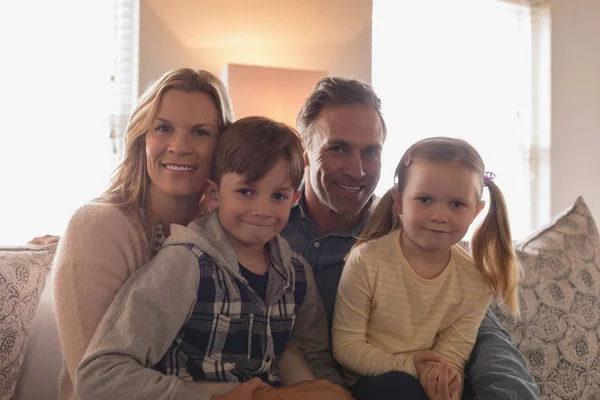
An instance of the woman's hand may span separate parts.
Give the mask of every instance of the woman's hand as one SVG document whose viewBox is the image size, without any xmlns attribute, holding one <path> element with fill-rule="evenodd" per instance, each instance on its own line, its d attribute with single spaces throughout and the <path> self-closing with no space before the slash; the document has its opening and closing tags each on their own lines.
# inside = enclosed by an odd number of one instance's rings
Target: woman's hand
<svg viewBox="0 0 600 400">
<path fill-rule="evenodd" d="M 41 245 L 43 246 L 56 243 L 59 241 L 60 237 L 58 236 L 50 235 L 48 234 L 43 236 L 37 237 L 36 237 L 27 243 L 30 244 L 37 245 Z"/>
<path fill-rule="evenodd" d="M 430 400 L 454 400 L 459 398 L 459 391 L 461 383 L 459 374 L 451 368 L 449 366 L 446 360 L 440 363 L 434 362 L 427 365 L 420 377 L 420 382 Z"/>
<path fill-rule="evenodd" d="M 255 391 L 264 388 L 269 388 L 270 386 L 262 381 L 260 378 L 256 377 L 239 385 L 232 391 L 224 395 L 216 396 L 212 396 L 210 400 L 252 400 L 256 398 L 253 396 Z"/>
<path fill-rule="evenodd" d="M 353 399 L 349 391 L 338 385 L 326 380 L 312 380 L 299 382 L 295 384 L 278 388 L 269 387 L 264 389 L 258 389 L 254 394 L 254 400 L 343 400 L 351 400 Z"/>
</svg>

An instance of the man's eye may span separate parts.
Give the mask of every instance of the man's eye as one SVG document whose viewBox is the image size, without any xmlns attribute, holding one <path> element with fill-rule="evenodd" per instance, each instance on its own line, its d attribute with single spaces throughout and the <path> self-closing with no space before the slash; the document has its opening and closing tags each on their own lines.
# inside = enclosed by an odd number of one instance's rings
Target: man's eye
<svg viewBox="0 0 600 400">
<path fill-rule="evenodd" d="M 371 150 L 363 152 L 364 156 L 371 158 L 376 158 L 380 156 L 380 152 L 376 150 Z"/>
<path fill-rule="evenodd" d="M 331 146 L 329 149 L 329 151 L 340 153 L 344 151 L 344 148 L 341 146 Z"/>
</svg>

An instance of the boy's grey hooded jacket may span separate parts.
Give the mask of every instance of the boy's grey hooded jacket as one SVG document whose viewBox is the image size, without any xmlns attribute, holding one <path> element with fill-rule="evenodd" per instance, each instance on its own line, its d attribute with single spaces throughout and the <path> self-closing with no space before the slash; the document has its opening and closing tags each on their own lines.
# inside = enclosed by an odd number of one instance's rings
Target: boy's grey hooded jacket
<svg viewBox="0 0 600 400">
<path fill-rule="evenodd" d="M 254 292 L 240 272 L 235 252 L 231 247 L 215 212 L 212 216 L 196 220 L 186 227 L 172 224 L 170 236 L 154 259 L 134 273 L 119 292 L 101 322 L 78 369 L 76 386 L 79 396 L 84 399 L 186 399 L 191 397 L 209 400 L 213 394 L 208 390 L 198 390 L 190 381 L 240 382 L 257 375 L 267 382 L 277 383 L 275 366 L 289 341 L 303 352 L 315 377 L 340 382 L 330 351 L 325 313 L 309 266 L 290 249 L 286 241 L 279 236 L 270 242 L 271 261 L 265 302 Z"/>
</svg>

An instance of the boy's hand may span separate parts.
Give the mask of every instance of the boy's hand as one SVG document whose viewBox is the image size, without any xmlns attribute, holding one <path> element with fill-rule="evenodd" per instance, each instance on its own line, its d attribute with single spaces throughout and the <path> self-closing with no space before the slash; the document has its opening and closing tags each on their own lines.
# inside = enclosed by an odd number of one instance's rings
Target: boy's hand
<svg viewBox="0 0 600 400">
<path fill-rule="evenodd" d="M 320 379 L 322 380 L 317 380 L 303 381 L 292 385 L 275 388 L 270 387 L 258 390 L 253 394 L 255 400 L 343 400 L 351 400 L 353 399 L 349 391 L 329 381 Z"/>
<path fill-rule="evenodd" d="M 434 351 L 417 351 L 413 356 L 413 362 L 417 372 L 417 376 L 420 378 L 427 365 L 431 363 L 442 363 L 444 360 L 442 356 L 438 353 Z"/>
<path fill-rule="evenodd" d="M 262 388 L 269 388 L 270 386 L 262 381 L 260 378 L 255 377 L 239 385 L 232 391 L 224 395 L 216 396 L 212 396 L 210 400 L 252 400 L 255 398 L 253 396 L 255 391 Z"/>
</svg>

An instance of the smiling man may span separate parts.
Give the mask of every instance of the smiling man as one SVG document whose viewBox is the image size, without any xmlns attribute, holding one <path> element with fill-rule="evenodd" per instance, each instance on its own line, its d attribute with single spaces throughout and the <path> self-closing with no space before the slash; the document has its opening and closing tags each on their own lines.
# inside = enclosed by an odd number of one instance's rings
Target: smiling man
<svg viewBox="0 0 600 400">
<path fill-rule="evenodd" d="M 292 209 L 288 223 L 281 234 L 297 252 L 301 254 L 313 268 L 315 280 L 324 304 L 330 329 L 338 286 L 345 257 L 353 245 L 364 226 L 373 202 L 373 192 L 378 182 L 381 168 L 381 150 L 387 133 L 381 110 L 381 101 L 370 86 L 357 80 L 338 77 L 327 77 L 318 83 L 300 111 L 297 120 L 297 127 L 305 146 L 304 160 L 305 164 L 304 182 L 300 189 L 300 197 Z M 493 400 L 500 399 L 534 400 L 538 398 L 538 388 L 527 370 L 524 358 L 512 344 L 509 335 L 499 324 L 492 312 L 488 310 L 479 330 L 476 343 L 465 371 L 471 385 L 466 384 L 463 399 Z M 388 390 L 391 399 L 398 395 L 396 391 Z M 381 382 L 382 389 L 394 386 L 385 386 L 391 382 Z M 429 395 L 432 387 L 426 386 Z"/>
<path fill-rule="evenodd" d="M 327 314 L 329 325 L 331 327 L 335 299 L 345 255 L 364 226 L 372 202 L 373 192 L 378 182 L 381 168 L 381 152 L 386 134 L 386 127 L 381 112 L 381 102 L 370 86 L 358 81 L 336 77 L 328 77 L 319 82 L 299 113 L 297 121 L 298 129 L 305 145 L 305 175 L 300 197 L 292 210 L 288 224 L 282 233 L 291 245 L 306 258 L 313 268 L 315 277 Z"/>
</svg>

